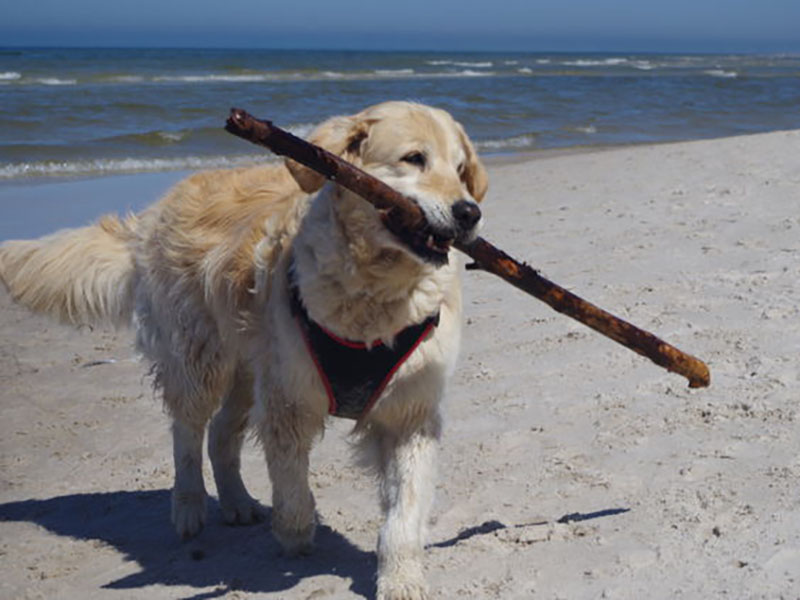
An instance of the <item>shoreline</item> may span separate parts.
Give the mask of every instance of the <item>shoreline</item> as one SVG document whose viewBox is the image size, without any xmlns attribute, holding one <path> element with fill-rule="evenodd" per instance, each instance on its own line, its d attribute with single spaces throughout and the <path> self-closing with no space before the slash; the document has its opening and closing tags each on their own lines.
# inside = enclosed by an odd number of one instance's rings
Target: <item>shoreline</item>
<svg viewBox="0 0 800 600">
<path fill-rule="evenodd" d="M 76 227 L 88 224 L 103 214 L 112 213 L 138 212 L 159 199 L 175 183 L 197 171 L 183 170 L 130 173 L 112 173 L 90 176 L 21 178 L 0 182 L 0 242 L 9 239 L 24 239 L 40 236 L 64 227 Z M 679 141 L 648 142 L 613 145 L 575 146 L 519 152 L 480 154 L 487 168 L 568 157 L 654 147 L 676 145 L 786 133 L 782 130 L 716 138 L 703 138 Z"/>
<path fill-rule="evenodd" d="M 103 214 L 112 213 L 139 212 L 157 200 L 173 185 L 191 173 L 187 171 L 171 171 L 171 172 L 113 175 L 99 177 L 0 185 L 0 242 L 9 239 L 24 239 L 41 236 L 62 228 L 77 227 L 90 224 Z"/>
</svg>

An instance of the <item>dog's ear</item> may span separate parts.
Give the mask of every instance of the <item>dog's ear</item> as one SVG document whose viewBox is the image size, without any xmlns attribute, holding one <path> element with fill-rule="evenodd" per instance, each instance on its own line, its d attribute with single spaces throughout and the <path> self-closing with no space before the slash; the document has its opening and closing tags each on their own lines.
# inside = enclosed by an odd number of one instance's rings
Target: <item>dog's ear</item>
<svg viewBox="0 0 800 600">
<path fill-rule="evenodd" d="M 308 141 L 325 149 L 351 162 L 356 162 L 360 154 L 361 142 L 367 137 L 369 124 L 368 122 L 355 116 L 338 116 L 327 120 L 318 126 L 308 137 Z M 291 159 L 286 159 L 285 163 L 295 180 L 303 191 L 310 194 L 316 192 L 323 186 L 325 179 L 321 174 Z"/>
<path fill-rule="evenodd" d="M 464 168 L 461 177 L 473 198 L 477 202 L 481 202 L 487 192 L 488 186 L 488 175 L 472 143 L 466 134 L 462 126 L 457 123 L 459 136 L 466 156 Z"/>
</svg>

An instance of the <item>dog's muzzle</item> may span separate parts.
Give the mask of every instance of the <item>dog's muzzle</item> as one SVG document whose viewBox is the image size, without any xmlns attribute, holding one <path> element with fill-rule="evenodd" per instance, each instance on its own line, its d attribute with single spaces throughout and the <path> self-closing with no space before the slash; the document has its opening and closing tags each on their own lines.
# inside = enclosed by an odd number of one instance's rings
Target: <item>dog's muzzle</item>
<svg viewBox="0 0 800 600">
<path fill-rule="evenodd" d="M 453 204 L 451 208 L 452 219 L 450 224 L 446 226 L 430 223 L 424 229 L 411 233 L 402 230 L 394 232 L 415 254 L 427 262 L 439 266 L 447 264 L 449 252 L 454 242 L 459 241 L 470 241 L 474 238 L 477 226 L 481 218 L 481 211 L 477 204 L 470 200 L 460 199 Z"/>
<path fill-rule="evenodd" d="M 391 231 L 415 254 L 426 262 L 439 266 L 446 265 L 451 248 L 456 241 L 469 242 L 474 239 L 478 225 L 481 219 L 481 210 L 475 201 L 462 199 L 454 202 L 451 208 L 452 219 L 449 224 L 434 223 L 429 221 L 427 226 L 420 230 L 410 232 L 400 227 L 392 227 L 390 222 L 383 221 Z"/>
</svg>

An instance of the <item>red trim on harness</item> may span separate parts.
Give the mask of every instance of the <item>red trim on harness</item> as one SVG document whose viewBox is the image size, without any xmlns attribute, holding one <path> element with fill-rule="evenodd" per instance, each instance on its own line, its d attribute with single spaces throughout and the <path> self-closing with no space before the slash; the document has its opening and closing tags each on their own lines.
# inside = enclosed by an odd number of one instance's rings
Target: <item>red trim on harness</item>
<svg viewBox="0 0 800 600">
<path fill-rule="evenodd" d="M 319 361 L 304 327 L 303 327 L 299 316 L 295 315 L 294 319 L 300 331 L 307 350 L 323 383 L 329 402 L 329 414 L 335 415 L 337 410 L 337 405 L 331 384 L 326 374 Z"/>
<path fill-rule="evenodd" d="M 364 342 L 353 341 L 340 337 L 318 323 L 316 323 L 317 327 L 325 333 L 329 337 L 338 343 L 349 348 L 363 350 L 376 347 L 383 345 L 382 340 L 377 340 L 371 345 L 369 345 Z"/>
<path fill-rule="evenodd" d="M 400 357 L 366 402 L 360 416 L 361 417 L 369 413 L 375 403 L 379 398 L 394 375 L 423 341 L 427 339 L 432 331 L 437 325 L 438 320 L 430 322 L 404 355 Z M 331 383 L 324 369 L 320 363 L 306 329 L 303 325 L 299 315 L 295 315 L 294 319 L 300 332 L 308 353 L 322 381 L 328 400 L 328 413 L 335 416 L 339 410 Z M 367 349 L 367 344 L 359 342 L 354 342 L 340 338 L 317 324 L 318 327 L 338 343 L 354 349 Z M 382 341 L 373 345 L 376 346 L 381 345 Z"/>
<path fill-rule="evenodd" d="M 410 349 L 402 356 L 383 380 L 380 385 L 367 402 L 361 416 L 368 414 L 377 400 L 383 392 L 391 379 L 397 371 L 424 340 L 428 338 L 432 329 L 436 327 L 436 323 L 431 322 L 426 328 Z"/>
</svg>

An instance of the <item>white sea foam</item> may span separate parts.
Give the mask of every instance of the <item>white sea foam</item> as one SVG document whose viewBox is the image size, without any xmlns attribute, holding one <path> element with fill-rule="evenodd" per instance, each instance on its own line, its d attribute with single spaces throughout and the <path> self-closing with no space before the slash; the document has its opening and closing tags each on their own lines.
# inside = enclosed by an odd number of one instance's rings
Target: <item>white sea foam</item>
<svg viewBox="0 0 800 600">
<path fill-rule="evenodd" d="M 469 69 L 465 69 L 455 74 L 456 76 L 473 77 L 484 77 L 494 75 L 494 72 L 488 71 L 474 71 Z"/>
<path fill-rule="evenodd" d="M 536 139 L 534 135 L 527 134 L 503 139 L 478 141 L 476 145 L 479 150 L 488 151 L 497 151 L 517 149 L 528 148 L 535 146 Z"/>
<path fill-rule="evenodd" d="M 456 66 L 468 68 L 491 68 L 493 65 L 493 63 L 489 61 L 483 62 L 453 62 L 452 65 Z"/>
<path fill-rule="evenodd" d="M 166 143 L 176 143 L 187 137 L 189 135 L 189 131 L 159 131 L 155 134 Z"/>
<path fill-rule="evenodd" d="M 624 58 L 609 58 L 600 60 L 590 59 L 580 59 L 573 61 L 564 61 L 562 64 L 569 66 L 587 67 L 598 66 L 616 66 L 625 64 L 629 61 Z"/>
<path fill-rule="evenodd" d="M 402 69 L 376 69 L 374 72 L 376 75 L 384 77 L 396 77 L 409 76 L 414 75 L 415 72 L 414 69 L 408 68 Z"/>
<path fill-rule="evenodd" d="M 190 156 L 175 158 L 136 158 L 102 159 L 71 161 L 46 161 L 27 163 L 14 163 L 0 166 L 0 180 L 8 180 L 18 178 L 81 176 L 106 175 L 132 173 L 161 172 L 179 170 L 193 170 L 244 166 L 275 159 L 266 158 L 264 154 L 255 155 L 227 156 Z"/>
<path fill-rule="evenodd" d="M 574 131 L 581 133 L 589 134 L 593 134 L 597 133 L 597 128 L 593 125 L 588 125 L 584 126 L 578 126 L 573 128 Z"/>
<path fill-rule="evenodd" d="M 492 63 L 464 63 L 463 64 L 478 65 L 473 68 L 436 72 L 418 72 L 411 68 L 389 69 L 376 69 L 370 72 L 354 72 L 326 71 L 313 73 L 291 72 L 271 73 L 217 74 L 213 73 L 192 75 L 160 75 L 151 77 L 134 75 L 117 75 L 98 79 L 102 82 L 116 84 L 137 84 L 149 82 L 164 84 L 208 84 L 274 82 L 297 81 L 319 81 L 332 80 L 355 81 L 396 78 L 443 78 L 492 76 L 497 74 L 485 68 Z M 0 73 L 0 85 L 18 82 L 23 85 L 38 85 L 63 86 L 80 84 L 79 80 L 53 77 L 45 77 L 34 79 L 21 77 L 16 79 L 17 72 Z M 455 66 L 454 61 L 439 61 Z"/>
<path fill-rule="evenodd" d="M 734 71 L 728 71 L 720 69 L 713 69 L 704 71 L 705 74 L 715 77 L 724 78 L 738 78 L 738 72 Z"/>
<path fill-rule="evenodd" d="M 5 72 L 0 72 L 0 81 L 8 82 L 17 80 L 21 79 L 22 75 L 18 72 L 10 71 Z"/>
<path fill-rule="evenodd" d="M 316 123 L 302 123 L 298 124 L 294 124 L 290 125 L 286 128 L 289 132 L 298 137 L 305 138 L 312 132 L 317 125 Z"/>
<path fill-rule="evenodd" d="M 487 61 L 477 61 L 473 62 L 448 60 L 428 60 L 426 63 L 433 66 L 445 66 L 449 65 L 467 68 L 489 68 L 493 66 L 493 62 Z M 516 60 L 511 62 L 505 62 L 508 64 L 516 63 Z"/>
<path fill-rule="evenodd" d="M 78 83 L 76 79 L 63 79 L 52 77 L 46 77 L 44 78 L 39 78 L 32 80 L 36 83 L 43 84 L 43 85 L 60 86 L 74 85 Z"/>
<path fill-rule="evenodd" d="M 274 77 L 264 74 L 206 74 L 203 75 L 156 76 L 152 80 L 156 82 L 173 82 L 194 83 L 217 82 L 255 82 L 266 81 Z"/>
<path fill-rule="evenodd" d="M 533 70 L 527 67 L 523 67 L 518 69 L 518 72 L 522 74 L 532 74 L 533 72 Z"/>
</svg>

